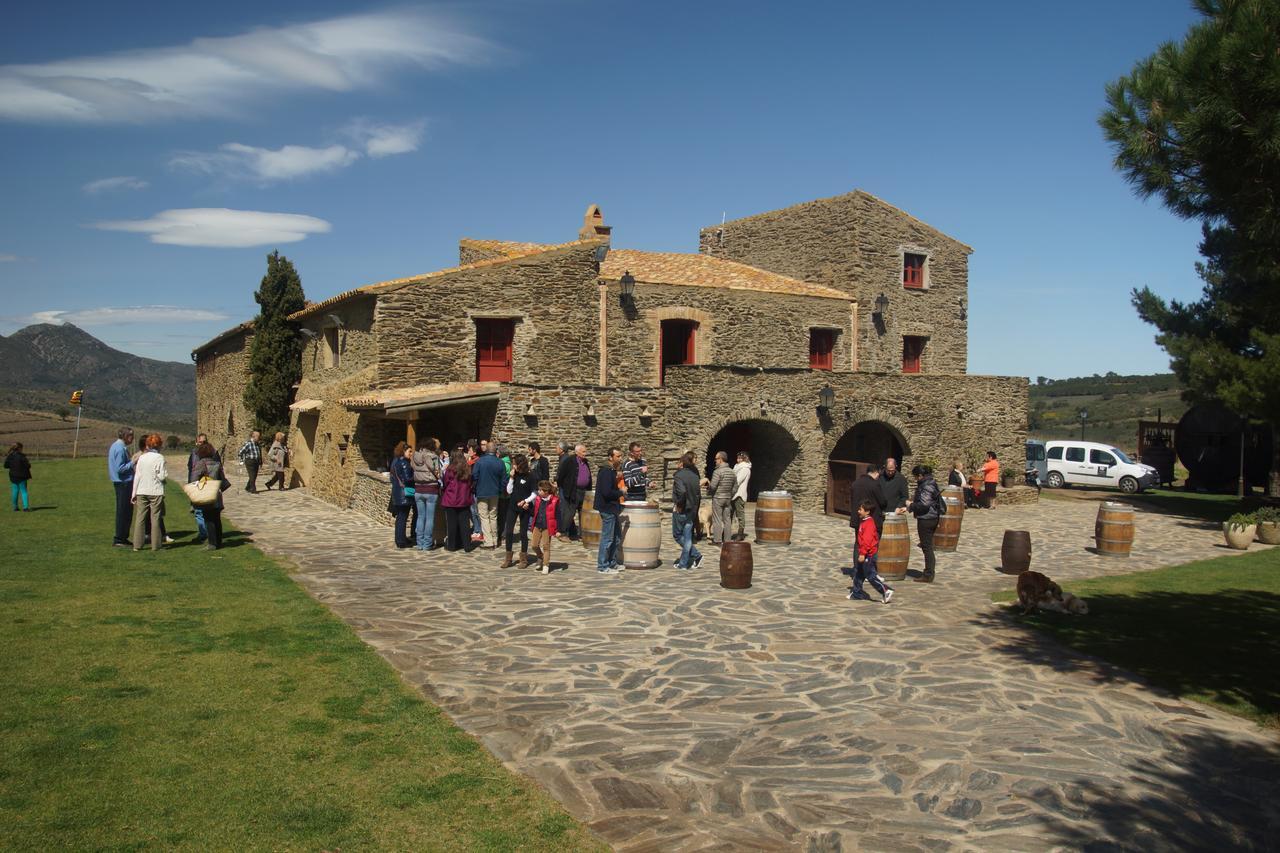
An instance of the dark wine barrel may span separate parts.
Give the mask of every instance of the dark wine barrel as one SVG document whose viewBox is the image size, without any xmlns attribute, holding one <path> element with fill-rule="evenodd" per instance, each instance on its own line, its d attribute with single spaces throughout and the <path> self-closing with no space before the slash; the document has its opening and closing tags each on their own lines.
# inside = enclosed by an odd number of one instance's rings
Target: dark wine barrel
<svg viewBox="0 0 1280 853">
<path fill-rule="evenodd" d="M 1004 534 L 1001 551 L 1001 572 L 1008 574 L 1016 575 L 1028 570 L 1031 562 L 1031 541 L 1029 531 L 1006 530 Z"/>
<path fill-rule="evenodd" d="M 721 586 L 727 589 L 746 589 L 752 587 L 753 565 L 751 542 L 732 540 L 726 542 L 721 546 L 720 561 Z"/>
<path fill-rule="evenodd" d="M 791 494 L 785 491 L 765 491 L 758 494 L 754 518 L 756 542 L 763 544 L 790 544 L 793 524 L 793 500 Z"/>
<path fill-rule="evenodd" d="M 1178 457 L 1188 471 L 1188 485 L 1216 491 L 1230 491 L 1236 487 L 1241 471 L 1241 438 L 1244 431 L 1244 473 L 1247 485 L 1260 485 L 1266 482 L 1272 459 L 1272 435 L 1270 427 L 1245 424 L 1240 417 L 1217 403 L 1201 403 L 1189 409 L 1177 423 L 1174 442 Z"/>
<path fill-rule="evenodd" d="M 940 517 L 938 526 L 935 533 L 934 544 L 935 551 L 946 552 L 953 552 L 957 549 L 960 536 L 964 511 L 964 501 L 963 490 L 957 486 L 947 486 L 942 491 L 942 495 L 947 507 L 947 513 Z"/>
<path fill-rule="evenodd" d="M 901 580 L 906 577 L 911 551 L 911 543 L 907 516 L 894 513 L 886 516 L 884 521 L 877 558 L 877 572 L 884 580 Z"/>
<path fill-rule="evenodd" d="M 594 501 L 595 493 L 593 489 L 585 493 L 579 516 L 579 528 L 582 545 L 590 549 L 598 549 L 601 535 L 601 521 L 599 513 L 594 507 Z"/>
<path fill-rule="evenodd" d="M 1097 552 L 1105 556 L 1118 557 L 1129 557 L 1134 535 L 1134 510 L 1132 506 L 1114 502 L 1103 502 L 1099 506 L 1095 527 L 1095 537 Z"/>
</svg>

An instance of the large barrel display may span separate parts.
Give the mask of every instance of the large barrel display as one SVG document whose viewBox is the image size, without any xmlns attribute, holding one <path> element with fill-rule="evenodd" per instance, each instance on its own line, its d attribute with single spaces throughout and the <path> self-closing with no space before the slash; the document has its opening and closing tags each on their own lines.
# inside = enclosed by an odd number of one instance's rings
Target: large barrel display
<svg viewBox="0 0 1280 853">
<path fill-rule="evenodd" d="M 794 517 L 792 494 L 785 491 L 763 491 L 758 494 L 754 516 L 756 542 L 763 544 L 790 544 Z"/>
<path fill-rule="evenodd" d="M 1134 510 L 1132 506 L 1108 501 L 1100 504 L 1095 524 L 1095 540 L 1097 552 L 1101 555 L 1115 557 L 1129 557 L 1134 536 Z"/>
<path fill-rule="evenodd" d="M 908 520 L 906 516 L 893 513 L 885 516 L 877 557 L 877 572 L 884 580 L 901 580 L 906 577 L 911 551 L 911 544 Z"/>
<path fill-rule="evenodd" d="M 585 547 L 592 549 L 598 548 L 601 534 L 601 522 L 599 513 L 594 507 L 595 491 L 591 490 L 585 493 L 582 505 L 580 509 L 578 524 L 582 543 Z"/>
<path fill-rule="evenodd" d="M 660 564 L 659 554 L 661 538 L 661 515 L 657 504 L 643 501 L 628 501 L 623 503 L 621 516 L 619 522 L 622 526 L 621 559 L 626 569 L 653 569 Z"/>
<path fill-rule="evenodd" d="M 1175 433 L 1174 442 L 1178 457 L 1188 471 L 1188 487 L 1230 492 L 1235 489 L 1240 475 L 1242 429 L 1244 442 L 1244 471 L 1246 484 L 1261 486 L 1266 482 L 1272 459 L 1272 437 L 1270 427 L 1248 425 L 1238 416 L 1218 404 L 1199 404 L 1188 410 L 1179 421 Z"/>
<path fill-rule="evenodd" d="M 934 542 L 935 551 L 942 552 L 953 552 L 957 549 L 960 536 L 965 507 L 964 502 L 963 490 L 957 486 L 947 486 L 942 491 L 942 496 L 947 508 L 946 514 L 941 516 L 935 533 Z"/>
<path fill-rule="evenodd" d="M 729 589 L 746 589 L 752 587 L 753 569 L 753 556 L 750 542 L 731 540 L 725 542 L 721 547 L 719 567 L 721 576 L 720 586 Z"/>
</svg>

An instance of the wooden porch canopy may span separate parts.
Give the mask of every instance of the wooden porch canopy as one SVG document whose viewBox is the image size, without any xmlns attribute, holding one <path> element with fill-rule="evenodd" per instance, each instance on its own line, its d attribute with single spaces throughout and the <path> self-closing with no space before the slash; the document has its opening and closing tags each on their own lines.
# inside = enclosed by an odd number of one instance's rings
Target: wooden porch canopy
<svg viewBox="0 0 1280 853">
<path fill-rule="evenodd" d="M 473 382 L 411 386 L 403 388 L 374 390 L 357 397 L 345 398 L 340 401 L 349 411 L 376 412 L 392 418 L 412 419 L 422 410 L 486 401 L 498 401 L 500 394 L 501 382 Z"/>
</svg>

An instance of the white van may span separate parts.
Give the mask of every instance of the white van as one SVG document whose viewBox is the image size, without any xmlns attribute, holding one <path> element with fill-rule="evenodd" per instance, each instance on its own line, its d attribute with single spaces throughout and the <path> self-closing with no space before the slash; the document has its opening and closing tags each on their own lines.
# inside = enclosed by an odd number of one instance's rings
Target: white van
<svg viewBox="0 0 1280 853">
<path fill-rule="evenodd" d="M 1045 447 L 1047 466 L 1046 482 L 1050 487 L 1059 488 L 1068 485 L 1115 487 L 1127 493 L 1134 493 L 1158 484 L 1158 473 L 1153 467 L 1132 461 L 1117 448 L 1099 442 L 1069 441 L 1048 441 Z"/>
</svg>

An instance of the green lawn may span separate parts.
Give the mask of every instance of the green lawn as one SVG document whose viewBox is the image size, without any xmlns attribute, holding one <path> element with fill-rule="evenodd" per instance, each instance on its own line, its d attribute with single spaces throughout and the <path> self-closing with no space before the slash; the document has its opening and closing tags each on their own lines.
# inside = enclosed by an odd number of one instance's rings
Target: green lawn
<svg viewBox="0 0 1280 853">
<path fill-rule="evenodd" d="M 1088 600 L 1090 611 L 1085 617 L 1042 612 L 1023 617 L 1015 604 L 1009 616 L 1019 624 L 1043 631 L 1067 646 L 1098 657 L 1141 676 L 1186 698 L 1205 702 L 1271 727 L 1280 727 L 1280 549 L 1258 550 L 1252 553 L 1206 560 L 1144 572 L 1069 583 L 1069 591 Z M 1016 594 L 1009 590 L 992 596 L 997 601 L 1012 601 Z"/>
<path fill-rule="evenodd" d="M 296 586 L 284 570 L 228 526 L 228 547 L 216 553 L 190 544 L 195 527 L 179 488 L 169 489 L 167 522 L 178 543 L 158 553 L 111 548 L 113 499 L 102 459 L 37 463 L 31 488 L 35 513 L 0 513 L 0 849 L 511 850 L 605 849 L 536 785 L 507 771 L 474 740 L 418 696 L 354 633 Z"/>
<path fill-rule="evenodd" d="M 1153 489 L 1134 495 L 1126 495 L 1118 490 L 1098 490 L 1094 493 L 1101 499 L 1123 502 L 1131 502 L 1163 512 L 1219 523 L 1238 512 L 1252 512 L 1267 503 L 1261 496 L 1256 495 L 1240 499 L 1234 495 L 1198 493 L 1179 489 Z M 1060 500 L 1073 500 L 1072 490 L 1043 488 L 1040 493 L 1041 499 Z"/>
</svg>

